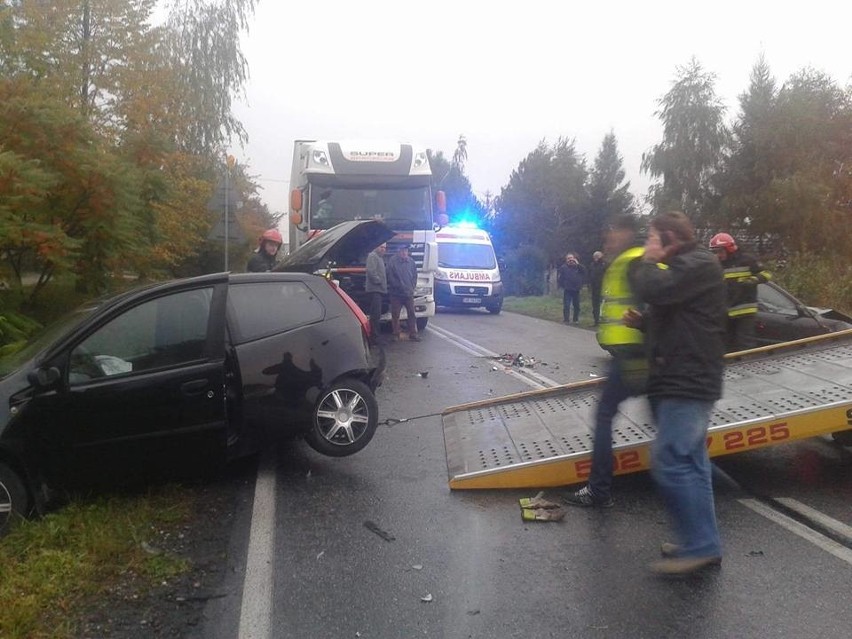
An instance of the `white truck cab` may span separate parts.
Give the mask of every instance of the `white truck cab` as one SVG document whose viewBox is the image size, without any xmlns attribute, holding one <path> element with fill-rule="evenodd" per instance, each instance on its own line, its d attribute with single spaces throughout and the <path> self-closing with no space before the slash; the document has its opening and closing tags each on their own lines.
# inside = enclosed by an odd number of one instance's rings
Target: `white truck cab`
<svg viewBox="0 0 852 639">
<path fill-rule="evenodd" d="M 435 298 L 437 306 L 460 308 L 476 308 L 483 307 L 493 314 L 501 313 L 503 299 L 503 285 L 497 260 L 490 237 L 486 231 L 465 226 L 448 226 L 436 231 L 436 239 L 438 250 L 438 266 L 435 276 Z"/>
</svg>

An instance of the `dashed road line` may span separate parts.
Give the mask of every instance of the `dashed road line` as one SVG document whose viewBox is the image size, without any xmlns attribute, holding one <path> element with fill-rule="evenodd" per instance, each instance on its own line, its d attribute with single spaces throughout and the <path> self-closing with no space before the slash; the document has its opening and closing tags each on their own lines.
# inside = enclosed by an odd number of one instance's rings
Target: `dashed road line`
<svg viewBox="0 0 852 639">
<path fill-rule="evenodd" d="M 788 530 L 834 556 L 852 565 L 852 550 L 796 520 L 755 499 L 738 499 L 739 503 Z"/>
</svg>

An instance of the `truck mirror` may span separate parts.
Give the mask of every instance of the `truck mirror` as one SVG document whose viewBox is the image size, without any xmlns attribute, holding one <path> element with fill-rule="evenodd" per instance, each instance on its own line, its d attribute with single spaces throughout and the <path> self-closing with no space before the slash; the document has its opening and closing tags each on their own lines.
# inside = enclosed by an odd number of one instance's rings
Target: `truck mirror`
<svg viewBox="0 0 852 639">
<path fill-rule="evenodd" d="M 301 212 L 303 204 L 302 197 L 302 191 L 299 189 L 293 189 L 290 194 L 290 205 L 291 211 L 296 212 Z"/>
<path fill-rule="evenodd" d="M 446 202 L 446 195 L 444 191 L 440 190 L 436 192 L 436 200 L 437 208 L 439 213 L 445 214 L 447 209 Z"/>
<path fill-rule="evenodd" d="M 303 218 L 301 212 L 297 211 L 292 211 L 289 216 L 290 223 L 296 226 L 301 225 Z"/>
<path fill-rule="evenodd" d="M 449 221 L 448 215 L 445 213 L 440 213 L 437 217 L 437 222 L 440 227 L 444 227 L 448 225 Z"/>
</svg>

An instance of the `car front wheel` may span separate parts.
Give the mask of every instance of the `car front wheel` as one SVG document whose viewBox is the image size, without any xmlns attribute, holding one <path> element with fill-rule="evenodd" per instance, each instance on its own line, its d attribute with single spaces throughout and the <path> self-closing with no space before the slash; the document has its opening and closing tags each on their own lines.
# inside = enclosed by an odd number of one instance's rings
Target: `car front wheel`
<svg viewBox="0 0 852 639">
<path fill-rule="evenodd" d="M 341 457 L 351 455 L 359 451 L 369 443 L 376 431 L 378 420 L 378 405 L 373 393 L 367 385 L 360 381 L 352 379 L 345 379 L 336 383 L 323 394 L 315 406 L 312 425 L 306 436 L 306 440 L 313 449 L 322 454 L 335 457 Z"/>
<path fill-rule="evenodd" d="M 0 535 L 4 534 L 9 528 L 10 523 L 17 518 L 23 518 L 28 514 L 29 502 L 27 492 L 19 475 L 12 468 L 0 462 Z"/>
</svg>

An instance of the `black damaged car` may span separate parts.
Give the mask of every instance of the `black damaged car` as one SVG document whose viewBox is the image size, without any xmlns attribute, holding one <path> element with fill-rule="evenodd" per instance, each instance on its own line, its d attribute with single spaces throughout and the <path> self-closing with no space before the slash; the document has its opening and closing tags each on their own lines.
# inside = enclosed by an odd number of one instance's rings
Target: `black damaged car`
<svg viewBox="0 0 852 639">
<path fill-rule="evenodd" d="M 274 434 L 301 435 L 319 453 L 332 456 L 351 455 L 370 443 L 379 418 L 375 392 L 384 372 L 384 353 L 369 347 L 369 321 L 353 301 L 333 280 L 308 274 L 285 273 L 217 274 L 153 285 L 85 306 L 54 325 L 22 351 L 0 361 L 0 530 L 13 514 L 25 515 L 46 505 L 52 488 L 74 487 L 92 482 L 113 485 L 127 479 L 156 479 L 170 469 L 215 465 L 254 452 Z"/>
</svg>

